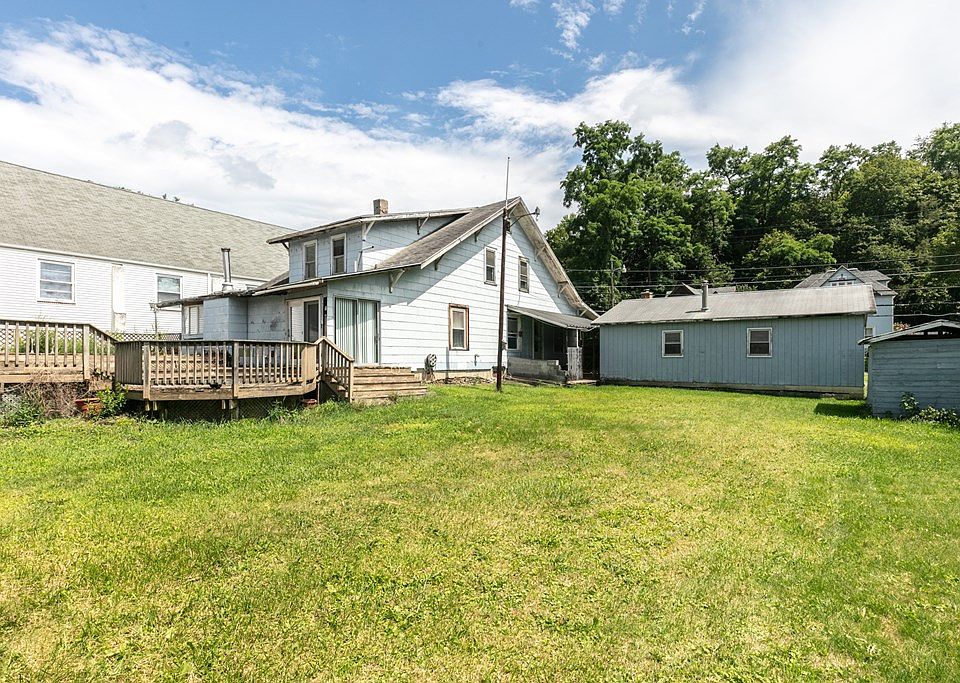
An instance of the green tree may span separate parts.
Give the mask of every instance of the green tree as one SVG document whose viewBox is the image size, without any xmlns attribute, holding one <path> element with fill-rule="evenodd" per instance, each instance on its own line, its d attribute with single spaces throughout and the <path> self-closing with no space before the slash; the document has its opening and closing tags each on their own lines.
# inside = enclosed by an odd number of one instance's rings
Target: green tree
<svg viewBox="0 0 960 683">
<path fill-rule="evenodd" d="M 756 280 L 774 280 L 774 282 L 760 284 L 764 288 L 783 288 L 783 283 L 778 281 L 790 278 L 799 279 L 809 274 L 811 270 L 810 266 L 825 266 L 834 263 L 833 251 L 834 237 L 824 234 L 818 234 L 806 240 L 802 240 L 785 231 L 773 230 L 762 238 L 756 248 L 749 253 L 745 259 L 746 265 L 761 269 L 756 272 Z"/>
</svg>

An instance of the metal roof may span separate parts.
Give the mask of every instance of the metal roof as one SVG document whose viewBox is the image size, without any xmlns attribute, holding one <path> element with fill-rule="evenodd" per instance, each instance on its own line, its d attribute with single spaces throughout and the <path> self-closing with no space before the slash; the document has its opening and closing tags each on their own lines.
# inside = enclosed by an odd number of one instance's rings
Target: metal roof
<svg viewBox="0 0 960 683">
<path fill-rule="evenodd" d="M 862 339 L 859 343 L 871 345 L 897 339 L 907 338 L 924 339 L 934 339 L 946 337 L 960 336 L 960 323 L 942 319 L 937 320 L 881 335 Z"/>
<path fill-rule="evenodd" d="M 284 249 L 268 245 L 266 239 L 285 229 L 278 226 L 117 188 L 110 187 L 0 161 L 0 244 L 40 249 L 66 254 L 85 255 L 204 272 L 222 273 L 221 247 L 231 247 L 232 271 L 236 277 L 266 280 L 287 268 L 287 256 Z"/>
<path fill-rule="evenodd" d="M 700 296 L 702 292 L 702 288 L 693 286 L 686 283 L 680 283 L 674 287 L 671 291 L 667 292 L 664 296 L 692 296 L 690 295 Z M 708 293 L 724 293 L 737 291 L 736 285 L 728 285 L 726 286 L 708 286 Z"/>
<path fill-rule="evenodd" d="M 877 270 L 863 270 L 842 266 L 837 268 L 829 269 L 823 272 L 814 274 L 809 276 L 795 286 L 797 288 L 808 288 L 821 287 L 835 274 L 841 270 L 848 272 L 863 283 L 871 285 L 876 293 L 882 295 L 897 294 L 887 284 L 891 278 Z"/>
<path fill-rule="evenodd" d="M 709 294 L 707 311 L 700 310 L 700 298 L 687 296 L 624 300 L 593 322 L 598 325 L 611 324 L 646 323 L 817 316 L 828 315 L 871 314 L 877 312 L 872 289 L 864 284 L 845 287 L 832 287 L 808 289 L 787 289 Z"/>
<path fill-rule="evenodd" d="M 300 238 L 322 233 L 363 223 L 375 223 L 402 220 L 424 219 L 466 215 L 477 207 L 454 209 L 443 209 L 428 211 L 390 213 L 384 214 L 369 214 L 356 216 L 270 238 L 269 243 L 281 243 Z"/>
<path fill-rule="evenodd" d="M 526 308 L 512 305 L 507 305 L 507 310 L 511 312 L 527 316 L 551 325 L 564 328 L 586 330 L 591 328 L 593 324 L 592 320 L 586 318 L 564 314 L 557 312 Z"/>
</svg>

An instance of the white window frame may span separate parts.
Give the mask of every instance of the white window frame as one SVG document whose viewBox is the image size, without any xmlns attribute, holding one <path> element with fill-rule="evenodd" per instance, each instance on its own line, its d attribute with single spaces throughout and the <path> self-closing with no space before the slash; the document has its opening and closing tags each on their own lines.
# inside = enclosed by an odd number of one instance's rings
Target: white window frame
<svg viewBox="0 0 960 683">
<path fill-rule="evenodd" d="M 157 303 L 161 303 L 159 286 L 161 277 L 176 279 L 179 283 L 178 299 L 183 297 L 183 279 L 182 275 L 162 272 L 157 272 L 155 279 L 155 297 L 154 301 Z M 158 310 L 181 311 L 181 306 L 169 306 Z"/>
<path fill-rule="evenodd" d="M 306 280 L 316 279 L 318 276 L 318 242 L 315 240 L 304 242 L 303 249 L 303 279 Z M 308 275 L 307 268 L 308 261 L 307 256 L 307 249 L 312 246 L 314 255 L 313 260 L 313 276 Z"/>
<path fill-rule="evenodd" d="M 202 304 L 192 304 L 183 307 L 183 330 L 186 335 L 203 335 L 203 308 Z M 195 328 L 191 325 L 191 314 L 196 310 L 197 320 L 197 324 Z"/>
<path fill-rule="evenodd" d="M 461 304 L 450 304 L 448 308 L 448 346 L 449 350 L 469 351 L 470 345 L 470 332 L 469 307 Z M 462 311 L 464 315 L 464 346 L 458 346 L 454 345 L 454 312 L 456 310 Z"/>
<path fill-rule="evenodd" d="M 76 301 L 76 272 L 75 263 L 70 261 L 64 261 L 53 259 L 38 259 L 37 274 L 37 300 L 41 302 L 68 304 L 74 304 Z M 45 297 L 42 292 L 42 274 L 43 264 L 48 264 L 62 266 L 69 266 L 70 270 L 70 299 L 65 299 L 50 297 Z"/>
<path fill-rule="evenodd" d="M 346 234 L 340 234 L 342 235 L 331 236 L 330 245 L 330 271 L 332 275 L 347 274 L 347 245 Z M 342 242 L 343 246 L 342 265 L 342 270 L 338 271 L 335 253 L 335 246 L 337 242 Z"/>
<path fill-rule="evenodd" d="M 507 350 L 512 351 L 517 351 L 521 349 L 522 334 L 521 333 L 521 321 L 519 316 L 513 315 L 507 315 Z M 510 323 L 515 321 L 516 327 L 516 333 L 513 337 L 514 346 L 511 346 Z"/>
<path fill-rule="evenodd" d="M 773 327 L 756 327 L 754 328 L 748 328 L 746 332 L 746 347 L 747 357 L 752 358 L 769 358 L 773 357 Z M 757 354 L 751 353 L 751 333 L 756 331 L 766 331 L 768 334 L 768 354 Z"/>
<path fill-rule="evenodd" d="M 518 290 L 521 292 L 530 293 L 530 268 L 528 259 L 522 256 L 518 256 Z"/>
<path fill-rule="evenodd" d="M 484 279 L 484 283 L 490 285 L 496 285 L 497 265 L 497 249 L 493 247 L 487 247 L 484 252 L 484 268 L 483 273 Z M 490 266 L 488 263 L 488 259 L 491 252 L 493 255 L 493 262 L 492 266 L 493 270 L 492 280 L 487 277 Z"/>
<path fill-rule="evenodd" d="M 661 335 L 661 358 L 683 358 L 685 349 L 684 346 L 684 330 L 662 330 Z M 680 336 L 680 354 L 666 354 L 666 338 L 667 334 L 673 334 L 677 332 Z"/>
</svg>

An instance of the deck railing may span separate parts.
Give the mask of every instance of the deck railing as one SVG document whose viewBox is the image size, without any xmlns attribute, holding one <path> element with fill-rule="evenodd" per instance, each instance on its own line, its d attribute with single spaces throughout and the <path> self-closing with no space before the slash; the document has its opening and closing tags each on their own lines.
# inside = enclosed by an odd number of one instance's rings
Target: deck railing
<svg viewBox="0 0 960 683">
<path fill-rule="evenodd" d="M 58 381 L 78 381 L 109 377 L 113 370 L 113 359 L 115 340 L 108 334 L 89 324 L 56 322 L 52 321 L 32 321 L 0 319 L 0 361 L 4 378 L 10 381 L 18 377 L 52 378 Z"/>
<path fill-rule="evenodd" d="M 243 388 L 294 386 L 307 387 L 317 380 L 317 355 L 315 345 L 299 342 L 218 341 L 192 342 L 135 341 L 117 343 L 116 380 L 121 385 L 142 387 L 144 398 L 149 398 L 151 391 L 167 389 L 214 390 L 237 397 Z"/>
<path fill-rule="evenodd" d="M 354 359 L 327 337 L 322 337 L 316 342 L 319 350 L 321 377 L 326 381 L 331 381 L 341 386 L 345 392 L 345 398 L 349 401 L 353 394 L 353 377 Z"/>
</svg>

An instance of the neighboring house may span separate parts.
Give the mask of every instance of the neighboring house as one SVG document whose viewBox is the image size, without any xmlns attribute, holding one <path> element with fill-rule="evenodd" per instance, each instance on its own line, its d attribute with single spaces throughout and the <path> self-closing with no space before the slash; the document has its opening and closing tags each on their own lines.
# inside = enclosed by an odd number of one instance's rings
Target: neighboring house
<svg viewBox="0 0 960 683">
<path fill-rule="evenodd" d="M 873 288 L 877 313 L 867 318 L 864 336 L 868 337 L 890 333 L 894 330 L 894 299 L 897 293 L 889 287 L 890 277 L 877 270 L 862 270 L 842 266 L 811 275 L 795 286 L 799 288 L 836 287 L 867 284 Z"/>
<path fill-rule="evenodd" d="M 285 246 L 289 255 L 288 273 L 269 284 L 251 292 L 227 292 L 181 301 L 192 338 L 313 341 L 325 335 L 362 365 L 383 365 L 425 370 L 428 356 L 436 356 L 436 371 L 487 374 L 496 366 L 501 260 L 502 202 L 471 208 L 389 214 L 386 200 L 375 200 L 373 213 L 275 237 L 269 241 Z M 505 340 L 508 365 L 515 359 L 536 361 L 526 369 L 565 368 L 568 348 L 578 346 L 580 334 L 597 315 L 582 301 L 522 200 L 515 198 L 507 204 L 512 225 L 506 244 Z M 202 320 L 202 329 L 189 323 L 191 316 Z"/>
<path fill-rule="evenodd" d="M 866 339 L 862 342 L 868 347 L 870 373 L 867 399 L 874 415 L 892 414 L 898 416 L 903 413 L 901 402 L 905 393 L 912 394 L 920 408 L 932 407 L 960 411 L 960 323 L 944 320 L 938 320 Z"/>
<path fill-rule="evenodd" d="M 841 394 L 863 397 L 864 376 L 863 353 L 858 345 L 867 317 L 876 311 L 871 288 L 862 285 L 840 288 L 774 290 L 632 300 L 623 301 L 595 321 L 600 330 L 600 380 L 619 383 Z"/>
<path fill-rule="evenodd" d="M 170 308 L 155 310 L 151 304 L 218 291 L 222 282 L 221 247 L 232 248 L 236 286 L 258 286 L 286 267 L 283 253 L 265 242 L 285 229 L 277 226 L 133 192 L 0 162 L 0 319 L 37 320 L 89 323 L 107 331 L 134 333 L 181 332 L 181 313 Z"/>
</svg>

